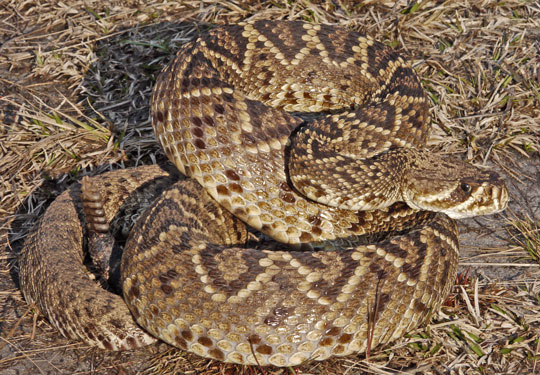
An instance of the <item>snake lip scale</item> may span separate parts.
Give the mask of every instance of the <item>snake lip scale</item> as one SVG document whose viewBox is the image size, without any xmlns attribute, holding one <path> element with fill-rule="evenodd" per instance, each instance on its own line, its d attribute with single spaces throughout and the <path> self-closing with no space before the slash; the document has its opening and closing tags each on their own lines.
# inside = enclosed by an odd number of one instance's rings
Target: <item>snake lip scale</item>
<svg viewBox="0 0 540 375">
<path fill-rule="evenodd" d="M 19 258 L 21 288 L 27 301 L 35 305 L 63 335 L 108 350 L 129 350 L 152 343 L 158 339 L 201 356 L 238 364 L 288 366 L 361 352 L 396 339 L 418 326 L 440 307 L 452 287 L 457 268 L 459 247 L 455 218 L 498 212 L 507 207 L 508 193 L 500 176 L 458 160 L 437 156 L 424 148 L 431 127 L 427 100 L 414 70 L 389 47 L 345 28 L 292 21 L 260 20 L 215 28 L 184 46 L 159 76 L 152 96 L 151 115 L 156 138 L 173 164 L 188 179 L 180 179 L 156 166 L 143 166 L 85 178 L 57 197 L 26 241 Z M 123 297 L 104 290 L 94 282 L 84 266 L 85 242 L 97 245 L 89 249 L 98 268 L 119 279 Z M 117 251 L 110 234 L 135 221 L 123 250 L 119 277 L 116 265 L 108 268 Z M 314 119 L 302 120 L 297 112 L 318 114 Z"/>
</svg>

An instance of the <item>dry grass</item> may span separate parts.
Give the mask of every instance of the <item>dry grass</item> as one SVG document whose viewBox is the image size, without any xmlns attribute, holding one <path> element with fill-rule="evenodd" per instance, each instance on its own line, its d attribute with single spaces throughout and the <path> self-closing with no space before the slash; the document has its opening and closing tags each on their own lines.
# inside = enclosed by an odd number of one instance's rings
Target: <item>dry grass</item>
<svg viewBox="0 0 540 375">
<path fill-rule="evenodd" d="M 144 2 L 73 0 L 61 2 L 6 0 L 0 3 L 0 250 L 0 373 L 153 374 L 185 373 L 190 374 L 418 374 L 524 374 L 540 371 L 540 289 L 538 271 L 540 173 L 538 163 L 540 144 L 540 3 L 533 1 L 424 1 L 420 2 L 362 1 L 214 1 Z M 480 165 L 494 164 L 506 172 L 511 183 L 528 198 L 513 207 L 517 215 L 508 221 L 508 240 L 473 259 L 479 267 L 493 263 L 493 253 L 501 254 L 499 261 L 523 271 L 524 276 L 513 280 L 493 280 L 461 276 L 445 306 L 430 324 L 387 348 L 376 348 L 368 361 L 360 356 L 309 364 L 295 369 L 263 369 L 220 364 L 160 346 L 134 353 L 111 354 L 66 341 L 24 304 L 16 285 L 15 254 L 28 230 L 50 200 L 79 176 L 142 163 L 163 162 L 164 158 L 153 138 L 148 117 L 148 102 L 155 77 L 180 46 L 210 26 L 255 18 L 284 18 L 338 24 L 366 33 L 398 49 L 414 64 L 432 101 L 433 131 L 430 145 L 441 152 L 455 154 Z M 521 168 L 525 159 L 530 157 L 527 169 Z"/>
</svg>

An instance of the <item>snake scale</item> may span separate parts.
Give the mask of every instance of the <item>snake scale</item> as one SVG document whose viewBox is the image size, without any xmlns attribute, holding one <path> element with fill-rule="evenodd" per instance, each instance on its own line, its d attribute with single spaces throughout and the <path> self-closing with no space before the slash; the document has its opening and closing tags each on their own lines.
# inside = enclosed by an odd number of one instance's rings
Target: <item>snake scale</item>
<svg viewBox="0 0 540 375">
<path fill-rule="evenodd" d="M 499 176 L 454 159 L 443 159 L 424 149 L 429 130 L 428 103 L 414 70 L 390 48 L 363 35 L 339 27 L 298 22 L 262 20 L 215 28 L 186 45 L 158 78 L 152 100 L 152 120 L 156 136 L 170 160 L 189 179 L 179 182 L 155 165 L 117 171 L 84 180 L 58 197 L 27 241 L 20 257 L 21 286 L 27 300 L 34 303 L 63 334 L 109 350 L 131 349 L 152 342 L 154 337 L 199 355 L 233 363 L 288 366 L 361 352 L 398 338 L 424 321 L 445 299 L 455 278 L 458 256 L 456 218 L 498 212 L 506 207 L 509 196 Z M 122 297 L 100 289 L 83 267 L 85 237 L 107 231 L 114 217 L 144 203 L 149 206 L 140 216 L 128 237 L 122 258 Z"/>
</svg>

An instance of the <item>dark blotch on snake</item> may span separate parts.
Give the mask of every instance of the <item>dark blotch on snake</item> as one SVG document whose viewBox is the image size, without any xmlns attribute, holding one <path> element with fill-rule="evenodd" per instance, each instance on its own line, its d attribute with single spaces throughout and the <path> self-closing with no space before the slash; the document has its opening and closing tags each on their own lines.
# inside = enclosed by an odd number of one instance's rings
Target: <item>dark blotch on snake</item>
<svg viewBox="0 0 540 375">
<path fill-rule="evenodd" d="M 188 341 L 192 341 L 194 337 L 193 336 L 192 332 L 188 330 L 185 330 L 181 332 L 182 337 L 186 340 Z"/>
<path fill-rule="evenodd" d="M 231 169 L 225 171 L 225 175 L 230 179 L 234 181 L 238 181 L 240 180 L 240 176 L 233 170 L 229 170 Z"/>
<path fill-rule="evenodd" d="M 209 355 L 216 359 L 220 361 L 222 361 L 225 359 L 225 355 L 224 354 L 220 349 L 214 348 L 208 351 Z"/>
<path fill-rule="evenodd" d="M 175 340 L 176 345 L 180 348 L 185 350 L 186 348 L 187 350 L 187 344 L 185 340 L 183 338 L 179 337 L 175 337 L 174 342 Z"/>
<path fill-rule="evenodd" d="M 269 355 L 273 353 L 272 347 L 271 347 L 267 345 L 261 345 L 256 348 L 256 352 L 261 353 L 259 354 Z"/>
<path fill-rule="evenodd" d="M 226 186 L 222 185 L 218 185 L 216 188 L 218 194 L 226 196 L 230 196 L 230 192 Z"/>
<path fill-rule="evenodd" d="M 198 339 L 198 341 L 199 343 L 206 347 L 211 347 L 213 345 L 213 341 L 209 338 L 205 336 L 203 336 Z"/>
</svg>

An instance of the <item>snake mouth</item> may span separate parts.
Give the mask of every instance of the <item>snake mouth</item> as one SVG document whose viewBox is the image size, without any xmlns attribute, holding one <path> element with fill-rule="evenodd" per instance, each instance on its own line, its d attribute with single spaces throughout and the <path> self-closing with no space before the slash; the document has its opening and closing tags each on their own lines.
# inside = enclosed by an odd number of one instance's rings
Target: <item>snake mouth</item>
<svg viewBox="0 0 540 375">
<path fill-rule="evenodd" d="M 491 214 L 499 212 L 504 210 L 507 208 L 509 200 L 508 189 L 503 185 L 499 186 L 493 186 L 486 188 L 486 194 L 477 197 L 476 201 L 479 208 L 485 208 L 485 214 Z"/>
</svg>

